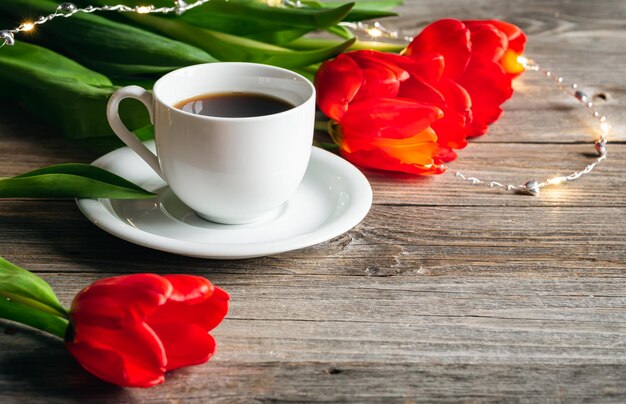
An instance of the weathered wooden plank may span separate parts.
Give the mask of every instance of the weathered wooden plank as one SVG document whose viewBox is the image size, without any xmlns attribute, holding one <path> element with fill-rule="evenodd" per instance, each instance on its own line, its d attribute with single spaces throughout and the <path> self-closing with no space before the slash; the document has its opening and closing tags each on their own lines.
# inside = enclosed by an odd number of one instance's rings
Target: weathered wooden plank
<svg viewBox="0 0 626 404">
<path fill-rule="evenodd" d="M 139 270 L 149 264 L 152 271 L 166 271 L 183 266 L 187 270 L 211 267 L 231 272 L 257 272 L 284 273 L 386 276 L 427 270 L 434 274 L 448 274 L 467 271 L 514 273 L 521 271 L 528 277 L 539 267 L 545 273 L 578 273 L 588 267 L 603 271 L 626 269 L 625 218 L 622 208 L 596 208 L 562 207 L 552 210 L 533 207 L 482 207 L 390 206 L 376 205 L 361 226 L 343 236 L 313 247 L 267 258 L 229 262 L 199 260 L 158 252 L 119 240 L 103 232 L 84 219 L 71 202 L 0 202 L 0 255 L 19 261 L 35 271 L 78 271 L 107 269 L 117 271 Z"/>
<path fill-rule="evenodd" d="M 219 402 L 314 401 L 422 401 L 472 399 L 484 401 L 520 400 L 580 401 L 593 399 L 608 402 L 620 402 L 624 400 L 623 381 L 626 371 L 626 365 L 622 363 L 602 363 L 588 362 L 572 364 L 557 363 L 529 358 L 502 364 L 494 364 L 479 360 L 474 363 L 442 363 L 437 360 L 425 363 L 414 363 L 404 357 L 391 363 L 334 360 L 323 353 L 310 361 L 284 361 L 279 357 L 256 363 L 223 360 L 220 353 L 208 364 L 171 373 L 166 384 L 149 390 L 136 389 L 130 390 L 107 385 L 84 373 L 58 343 L 36 338 L 21 346 L 14 346 L 11 353 L 3 356 L 3 364 L 12 368 L 5 382 L 1 384 L 5 402 L 77 402 L 87 399 L 91 402 L 205 402 L 212 399 Z M 244 348 L 252 347 L 248 341 Z"/>
</svg>

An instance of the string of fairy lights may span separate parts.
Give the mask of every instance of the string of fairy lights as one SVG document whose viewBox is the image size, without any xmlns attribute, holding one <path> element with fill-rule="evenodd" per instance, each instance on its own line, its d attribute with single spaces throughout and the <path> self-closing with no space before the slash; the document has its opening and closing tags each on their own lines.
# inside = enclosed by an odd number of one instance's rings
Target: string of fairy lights
<svg viewBox="0 0 626 404">
<path fill-rule="evenodd" d="M 597 128 L 598 136 L 594 142 L 597 154 L 593 161 L 579 171 L 574 171 L 569 174 L 550 177 L 544 180 L 531 179 L 522 184 L 506 184 L 496 181 L 479 179 L 448 167 L 447 172 L 454 174 L 456 177 L 473 185 L 480 185 L 503 190 L 519 192 L 537 196 L 543 187 L 556 185 L 575 180 L 593 171 L 607 156 L 607 140 L 611 127 L 605 115 L 598 110 L 588 95 L 582 91 L 577 83 L 566 81 L 564 77 L 559 75 L 552 71 L 541 67 L 533 61 L 525 57 L 520 56 L 517 61 L 528 71 L 537 72 L 553 83 L 561 91 L 575 98 L 592 116 L 597 122 Z M 121 4 L 116 5 L 88 6 L 80 8 L 72 3 L 63 3 L 57 6 L 55 12 L 32 21 L 25 21 L 17 27 L 0 31 L 0 47 L 15 45 L 15 34 L 32 31 L 38 26 L 57 18 L 68 18 L 78 13 L 91 13 L 103 11 L 125 13 L 152 14 L 174 14 L 179 15 L 187 11 L 210 1 L 211 0 L 198 0 L 188 3 L 183 0 L 173 0 L 173 5 L 169 7 L 156 7 L 152 5 L 143 5 L 133 7 Z M 355 22 L 345 22 L 341 24 L 349 29 L 356 35 L 366 36 L 370 39 L 385 39 L 409 42 L 414 38 L 405 36 L 376 22 L 371 23 Z M 275 6 L 296 7 L 302 7 L 300 0 L 268 0 L 268 4 Z"/>
</svg>

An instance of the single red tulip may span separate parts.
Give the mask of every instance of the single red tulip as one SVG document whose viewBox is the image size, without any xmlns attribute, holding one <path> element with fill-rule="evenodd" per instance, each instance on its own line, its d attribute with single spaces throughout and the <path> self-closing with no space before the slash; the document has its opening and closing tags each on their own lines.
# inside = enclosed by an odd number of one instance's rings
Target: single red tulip
<svg viewBox="0 0 626 404">
<path fill-rule="evenodd" d="M 442 111 L 436 107 L 423 104 L 408 99 L 376 98 L 352 104 L 341 120 L 341 125 L 337 130 L 335 137 L 345 158 L 360 166 L 385 170 L 427 175 L 442 173 L 443 168 L 436 159 L 439 148 L 436 142 L 437 137 L 432 127 L 433 122 L 442 117 Z"/>
<path fill-rule="evenodd" d="M 165 371 L 206 362 L 215 353 L 215 342 L 209 332 L 222 321 L 228 310 L 228 294 L 202 277 L 187 275 L 174 275 L 160 276 L 152 274 L 137 274 L 99 280 L 81 291 L 74 299 L 70 313 L 70 325 L 66 337 L 67 348 L 83 367 L 98 377 L 115 384 L 132 387 L 147 387 L 163 383 Z"/>
<path fill-rule="evenodd" d="M 456 158 L 453 148 L 463 148 L 466 144 L 466 124 L 469 117 L 471 101 L 464 89 L 447 78 L 443 78 L 443 56 L 436 54 L 423 54 L 418 58 L 414 59 L 398 55 L 373 51 L 357 51 L 343 54 L 321 66 L 316 77 L 319 107 L 328 116 L 338 122 L 341 132 L 339 143 L 342 154 L 357 165 L 422 174 L 442 172 L 441 163 Z M 402 138 L 401 144 L 385 141 L 383 149 L 378 149 L 382 145 L 380 138 Z M 390 133 L 402 134 L 396 137 Z M 361 158 L 365 153 L 369 157 Z M 361 145 L 357 149 L 354 144 Z"/>
</svg>

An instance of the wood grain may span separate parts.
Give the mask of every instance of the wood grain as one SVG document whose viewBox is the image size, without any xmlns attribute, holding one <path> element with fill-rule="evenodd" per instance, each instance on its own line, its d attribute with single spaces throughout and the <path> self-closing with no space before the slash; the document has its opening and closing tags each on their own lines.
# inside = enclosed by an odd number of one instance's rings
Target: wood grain
<svg viewBox="0 0 626 404">
<path fill-rule="evenodd" d="M 546 189 L 536 198 L 473 187 L 447 175 L 429 178 L 365 171 L 374 189 L 374 206 L 365 220 L 352 231 L 320 245 L 271 257 L 234 261 L 200 260 L 160 252 L 126 243 L 97 229 L 80 214 L 73 201 L 0 200 L 0 255 L 38 273 L 55 288 L 64 304 L 69 304 L 74 294 L 94 280 L 113 275 L 142 272 L 199 274 L 208 277 L 232 295 L 230 315 L 215 332 L 219 353 L 206 365 L 171 372 L 165 384 L 152 389 L 122 389 L 100 382 L 78 366 L 59 341 L 7 322 L 0 323 L 0 402 L 100 402 L 105 403 L 329 401 L 384 402 L 626 402 L 626 105 L 623 67 L 626 63 L 626 3 L 621 0 L 594 2 L 580 0 L 505 2 L 490 0 L 409 0 L 388 24 L 413 33 L 436 18 L 500 18 L 519 24 L 529 34 L 528 55 L 582 85 L 614 125 L 608 159 L 591 175 L 562 187 Z M 527 73 L 517 84 L 516 96 L 505 105 L 506 114 L 487 135 L 472 142 L 451 166 L 472 175 L 515 183 L 566 173 L 591 161 L 593 122 L 575 102 L 546 85 L 545 79 Z M 90 161 L 98 156 L 77 148 L 12 104 L 0 103 L 0 176 L 13 175 L 51 163 Z"/>
</svg>

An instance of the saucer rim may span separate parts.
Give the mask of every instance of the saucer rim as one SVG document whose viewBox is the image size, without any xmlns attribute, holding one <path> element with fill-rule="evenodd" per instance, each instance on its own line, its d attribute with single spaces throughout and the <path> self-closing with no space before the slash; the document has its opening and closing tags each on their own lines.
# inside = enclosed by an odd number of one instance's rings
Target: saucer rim
<svg viewBox="0 0 626 404">
<path fill-rule="evenodd" d="M 341 157 L 313 145 L 309 165 L 315 160 L 317 164 L 330 165 L 332 171 L 345 178 L 350 194 L 351 206 L 338 217 L 324 223 L 314 231 L 281 239 L 262 242 L 232 243 L 207 243 L 196 241 L 183 240 L 162 236 L 127 224 L 118 216 L 111 213 L 104 204 L 111 202 L 110 198 L 90 199 L 76 199 L 77 205 L 82 214 L 98 227 L 112 235 L 132 243 L 153 249 L 186 256 L 211 259 L 241 259 L 268 256 L 309 247 L 332 239 L 350 230 L 362 221 L 370 210 L 373 200 L 373 193 L 369 182 L 362 172 Z M 128 153 L 126 146 L 105 154 L 91 164 L 103 168 L 121 158 L 117 154 Z M 145 145 L 150 148 L 154 148 L 154 141 L 146 141 Z M 152 170 L 148 166 L 145 170 Z"/>
</svg>

